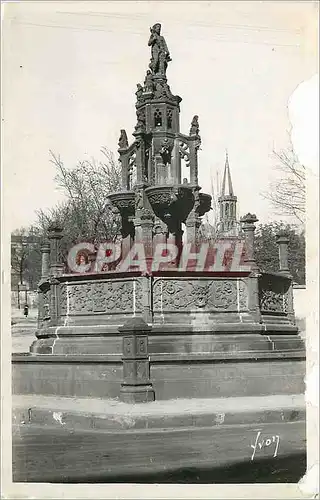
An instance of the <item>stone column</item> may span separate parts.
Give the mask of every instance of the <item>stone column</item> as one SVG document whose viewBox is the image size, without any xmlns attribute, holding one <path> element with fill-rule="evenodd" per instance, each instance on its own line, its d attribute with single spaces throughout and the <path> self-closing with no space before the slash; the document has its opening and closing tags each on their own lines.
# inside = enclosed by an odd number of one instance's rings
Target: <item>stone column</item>
<svg viewBox="0 0 320 500">
<path fill-rule="evenodd" d="M 137 210 L 135 220 L 134 218 L 135 234 L 135 243 L 142 243 L 144 247 L 146 261 L 148 270 L 151 268 L 153 255 L 153 219 L 151 211 L 147 209 L 140 209 L 142 210 Z"/>
<path fill-rule="evenodd" d="M 136 286 L 134 287 L 135 299 L 136 303 L 140 302 L 142 307 L 141 318 L 148 324 L 152 324 L 152 305 L 151 280 L 151 276 L 141 276 L 136 278 Z"/>
<path fill-rule="evenodd" d="M 285 302 L 284 307 L 287 312 L 288 318 L 291 322 L 291 323 L 295 324 L 295 319 L 293 299 L 293 289 L 292 276 L 289 270 L 288 253 L 288 249 L 289 239 L 287 233 L 282 232 L 277 235 L 277 242 L 279 249 L 279 272 L 290 280 L 290 284 L 288 289 L 284 298 Z"/>
<path fill-rule="evenodd" d="M 123 148 L 118 150 L 119 154 L 119 160 L 121 164 L 121 182 L 122 190 L 128 190 L 128 171 L 129 161 L 128 154 L 124 152 Z"/>
<path fill-rule="evenodd" d="M 123 364 L 123 380 L 120 391 L 120 398 L 123 402 L 130 403 L 150 402 L 155 400 L 155 393 L 152 385 L 150 381 L 150 371 L 148 349 L 148 335 L 151 331 L 151 327 L 147 325 L 143 319 L 138 317 L 131 317 L 119 330 L 123 338 L 123 354 L 122 358 Z"/>
<path fill-rule="evenodd" d="M 171 169 L 171 175 L 173 179 L 173 183 L 176 184 L 181 184 L 181 159 L 179 149 L 180 140 L 177 136 L 174 140 L 174 144 L 172 152 Z"/>
<path fill-rule="evenodd" d="M 141 132 L 136 132 L 132 135 L 134 135 L 136 139 L 136 168 L 137 174 L 136 181 L 137 185 L 139 185 L 143 184 L 146 180 L 144 177 L 144 168 L 146 159 L 145 156 L 145 146 L 143 138 L 143 133 Z"/>
<path fill-rule="evenodd" d="M 255 214 L 248 213 L 240 219 L 245 241 L 245 256 L 244 263 L 251 269 L 251 273 L 248 279 L 248 308 L 255 322 L 260 323 L 261 319 L 259 300 L 259 269 L 255 260 L 254 249 L 254 238 L 255 224 L 258 220 Z"/>
<path fill-rule="evenodd" d="M 197 144 L 200 140 L 196 137 L 193 139 L 189 140 L 190 162 L 190 182 L 191 184 L 196 186 L 198 183 L 198 159 L 197 148 Z"/>
<path fill-rule="evenodd" d="M 279 262 L 280 272 L 286 274 L 290 274 L 291 277 L 291 275 L 289 271 L 288 258 L 288 248 L 289 240 L 288 236 L 284 233 L 281 233 L 277 235 L 277 241 L 276 241 L 279 247 Z"/>
<path fill-rule="evenodd" d="M 256 228 L 255 224 L 258 220 L 255 214 L 248 213 L 244 216 L 240 220 L 242 224 L 242 229 L 244 233 L 245 245 L 245 257 L 244 262 L 245 260 L 246 265 L 250 267 L 252 271 L 257 271 L 258 267 L 255 260 L 254 249 L 254 232 Z"/>
<path fill-rule="evenodd" d="M 148 160 L 147 169 L 148 167 L 148 183 L 152 185 L 153 184 L 154 184 L 155 175 L 154 166 L 154 162 L 152 154 L 152 147 L 149 147 Z"/>
<path fill-rule="evenodd" d="M 167 184 L 167 174 L 166 167 L 163 161 L 161 154 L 157 153 L 159 154 L 155 154 L 155 184 L 158 185 L 163 185 Z"/>
<path fill-rule="evenodd" d="M 176 269 L 178 267 L 180 262 L 183 245 L 183 232 L 180 221 L 179 223 L 178 221 L 176 228 L 172 234 L 173 238 L 173 242 L 178 249 L 178 253 L 173 265 Z"/>
<path fill-rule="evenodd" d="M 121 244 L 121 263 L 126 259 L 129 253 L 132 246 L 132 238 L 130 234 L 129 234 L 122 239 Z"/>
<path fill-rule="evenodd" d="M 53 276 L 59 276 L 62 272 L 64 267 L 60 259 L 60 242 L 63 236 L 63 230 L 61 226 L 57 223 L 52 223 L 48 229 L 48 238 L 50 241 L 50 274 Z"/>
<path fill-rule="evenodd" d="M 165 244 L 167 241 L 168 232 L 168 228 L 166 224 L 159 218 L 155 217 L 153 225 L 153 243 L 154 251 L 157 244 Z"/>
<path fill-rule="evenodd" d="M 49 279 L 50 269 L 50 246 L 49 242 L 44 242 L 41 246 L 41 279 L 38 285 L 38 328 L 41 328 L 43 321 L 47 315 L 44 309 L 45 304 L 44 297 L 44 293 L 47 293 L 50 287 Z"/>
<path fill-rule="evenodd" d="M 121 229 L 120 233 L 121 239 L 121 263 L 126 259 L 131 249 L 134 238 L 134 217 L 122 216 L 121 219 Z"/>
<path fill-rule="evenodd" d="M 56 278 L 61 275 L 63 271 L 64 266 L 60 261 L 60 242 L 62 238 L 63 234 L 62 227 L 58 223 L 54 222 L 48 229 L 48 238 L 50 241 L 50 282 L 51 286 L 50 301 L 50 326 L 55 326 L 58 324 L 59 312 L 59 287 L 60 283 Z"/>
<path fill-rule="evenodd" d="M 50 269 L 50 243 L 46 241 L 41 246 L 41 255 L 42 259 L 41 260 L 42 264 L 41 271 L 41 279 L 45 279 L 49 277 Z"/>
<path fill-rule="evenodd" d="M 201 219 L 197 212 L 193 209 L 192 209 L 186 220 L 185 224 L 186 228 L 187 236 L 187 243 L 195 244 L 195 248 L 197 248 L 199 244 L 199 229 L 201 225 Z"/>
</svg>

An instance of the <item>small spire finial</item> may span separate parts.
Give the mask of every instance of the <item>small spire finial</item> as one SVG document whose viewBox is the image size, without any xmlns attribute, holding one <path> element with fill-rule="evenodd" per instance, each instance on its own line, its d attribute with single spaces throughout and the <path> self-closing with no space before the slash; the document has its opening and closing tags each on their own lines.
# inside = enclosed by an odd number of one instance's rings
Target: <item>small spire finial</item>
<svg viewBox="0 0 320 500">
<path fill-rule="evenodd" d="M 228 154 L 228 150 L 226 148 L 226 155 L 224 172 L 222 186 L 221 195 L 223 196 L 227 195 L 232 196 L 234 195 L 231 177 L 229 162 Z"/>
</svg>

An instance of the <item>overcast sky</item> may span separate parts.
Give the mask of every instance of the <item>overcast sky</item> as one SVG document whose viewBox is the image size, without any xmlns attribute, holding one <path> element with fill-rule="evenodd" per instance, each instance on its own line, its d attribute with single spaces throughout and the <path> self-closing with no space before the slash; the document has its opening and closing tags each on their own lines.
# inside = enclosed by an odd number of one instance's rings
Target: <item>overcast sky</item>
<svg viewBox="0 0 320 500">
<path fill-rule="evenodd" d="M 55 169 L 49 161 L 49 149 L 60 155 L 70 169 L 80 160 L 90 157 L 100 158 L 101 145 L 116 152 L 120 128 L 126 128 L 129 138 L 135 125 L 135 96 L 136 84 L 143 81 L 150 57 L 148 42 L 150 26 L 157 22 L 162 22 L 162 30 L 172 57 L 167 73 L 172 92 L 181 96 L 181 132 L 188 133 L 192 116 L 198 113 L 202 146 L 199 156 L 199 179 L 204 191 L 210 193 L 210 176 L 223 171 L 225 151 L 227 147 L 235 193 L 238 197 L 240 215 L 249 211 L 257 214 L 262 223 L 277 218 L 261 195 L 274 176 L 272 151 L 290 146 L 290 125 L 287 106 L 289 98 L 298 85 L 317 73 L 315 31 L 317 14 L 313 2 L 250 1 L 206 2 L 151 2 L 92 2 L 22 2 L 5 5 L 3 50 L 4 54 L 3 107 L 4 130 L 3 145 L 4 149 L 3 164 L 6 193 L 4 200 L 5 213 L 10 219 L 8 226 L 12 229 L 34 222 L 36 209 L 51 207 L 62 198 L 54 183 Z"/>
</svg>

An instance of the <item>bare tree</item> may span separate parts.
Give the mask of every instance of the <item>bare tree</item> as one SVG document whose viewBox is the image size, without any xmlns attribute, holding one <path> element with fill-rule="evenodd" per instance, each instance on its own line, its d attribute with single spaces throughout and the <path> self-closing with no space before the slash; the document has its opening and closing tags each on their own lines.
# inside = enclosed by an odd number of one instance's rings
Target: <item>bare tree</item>
<svg viewBox="0 0 320 500">
<path fill-rule="evenodd" d="M 271 202 L 278 214 L 294 217 L 304 223 L 305 211 L 306 185 L 305 180 L 305 167 L 301 165 L 293 149 L 288 149 L 273 153 L 277 163 L 275 168 L 281 177 L 270 184 L 269 193 L 263 193 L 263 196 Z"/>
<path fill-rule="evenodd" d="M 62 253 L 66 254 L 72 245 L 81 240 L 97 243 L 102 240 L 114 239 L 119 231 L 119 219 L 109 208 L 107 201 L 108 193 L 120 189 L 121 167 L 107 148 L 102 148 L 103 161 L 98 161 L 94 159 L 81 161 L 72 170 L 66 167 L 60 157 L 51 152 L 51 161 L 57 169 L 56 180 L 59 187 L 65 194 L 66 200 L 47 211 L 40 210 L 37 212 L 39 225 L 45 232 L 51 221 L 58 221 L 63 226 L 64 236 L 62 244 Z"/>
<path fill-rule="evenodd" d="M 11 235 L 11 285 L 13 289 L 17 289 L 18 285 L 28 284 L 32 290 L 37 286 L 37 283 L 40 278 L 41 256 L 40 252 L 41 238 L 41 233 L 38 228 L 32 226 L 28 227 L 23 227 L 12 232 Z"/>
</svg>

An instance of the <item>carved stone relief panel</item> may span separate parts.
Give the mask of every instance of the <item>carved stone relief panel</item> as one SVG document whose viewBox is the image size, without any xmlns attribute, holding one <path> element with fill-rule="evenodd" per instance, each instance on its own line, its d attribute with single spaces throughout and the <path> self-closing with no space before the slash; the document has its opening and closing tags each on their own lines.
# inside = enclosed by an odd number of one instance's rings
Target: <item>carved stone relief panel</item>
<svg viewBox="0 0 320 500">
<path fill-rule="evenodd" d="M 132 280 L 109 280 L 104 282 L 87 282 L 72 284 L 68 284 L 69 302 L 69 314 L 84 314 L 105 313 L 110 314 L 120 312 L 124 312 L 133 313 L 133 290 L 134 286 Z M 140 302 L 136 300 L 135 309 L 140 308 Z M 137 289 L 141 297 L 139 290 L 139 284 L 136 288 L 136 298 L 137 296 Z"/>
<path fill-rule="evenodd" d="M 237 282 L 234 280 L 198 280 L 160 279 L 154 282 L 153 291 L 153 307 L 154 311 L 197 310 L 209 310 L 237 311 Z"/>
</svg>

